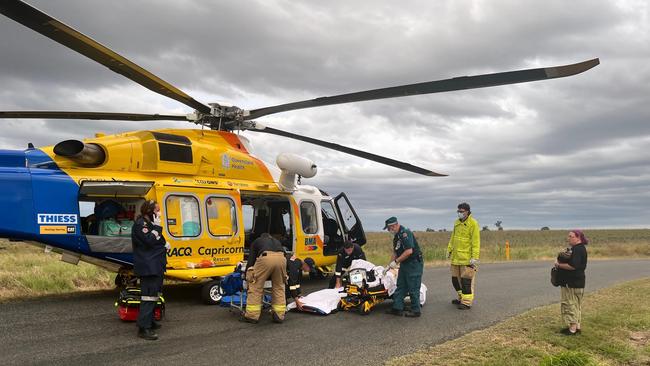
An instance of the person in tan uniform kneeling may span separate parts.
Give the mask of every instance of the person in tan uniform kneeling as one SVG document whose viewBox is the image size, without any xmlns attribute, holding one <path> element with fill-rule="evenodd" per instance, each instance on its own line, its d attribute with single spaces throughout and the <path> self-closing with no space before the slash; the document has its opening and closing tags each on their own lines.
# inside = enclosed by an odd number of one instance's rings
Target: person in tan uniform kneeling
<svg viewBox="0 0 650 366">
<path fill-rule="evenodd" d="M 262 300 L 264 289 L 264 283 L 271 278 L 272 284 L 272 313 L 273 321 L 277 323 L 282 323 L 286 312 L 285 285 L 287 279 L 286 264 L 286 260 L 282 243 L 267 233 L 263 233 L 259 238 L 252 242 L 246 269 L 246 280 L 248 284 L 248 292 L 246 310 L 241 319 L 243 321 L 253 323 L 257 323 L 261 314 L 262 306 Z"/>
</svg>

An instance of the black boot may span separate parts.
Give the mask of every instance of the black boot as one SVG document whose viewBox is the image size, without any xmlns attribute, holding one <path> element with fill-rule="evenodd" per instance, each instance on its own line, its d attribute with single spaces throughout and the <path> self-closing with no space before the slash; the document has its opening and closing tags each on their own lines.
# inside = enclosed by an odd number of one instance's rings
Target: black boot
<svg viewBox="0 0 650 366">
<path fill-rule="evenodd" d="M 140 328 L 138 332 L 138 337 L 142 338 L 146 340 L 156 340 L 158 339 L 158 335 L 152 330 L 150 329 Z"/>
<path fill-rule="evenodd" d="M 162 326 L 161 324 L 155 321 L 153 321 L 152 324 L 151 329 L 154 330 L 160 329 Z"/>
<path fill-rule="evenodd" d="M 403 311 L 401 310 L 399 310 L 392 308 L 388 310 L 386 310 L 387 315 L 388 314 L 398 316 L 403 316 Z"/>
</svg>

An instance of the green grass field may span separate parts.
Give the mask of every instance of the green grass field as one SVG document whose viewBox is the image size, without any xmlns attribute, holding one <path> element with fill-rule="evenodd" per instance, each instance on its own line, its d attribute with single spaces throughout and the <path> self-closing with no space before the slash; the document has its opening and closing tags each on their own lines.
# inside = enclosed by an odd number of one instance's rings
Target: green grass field
<svg viewBox="0 0 650 366">
<path fill-rule="evenodd" d="M 505 244 L 507 240 L 510 245 L 510 260 L 528 260 L 553 259 L 561 249 L 566 247 L 567 230 L 509 230 L 507 231 L 489 231 L 481 232 L 481 254 L 480 258 L 483 263 L 501 261 L 505 261 Z M 590 241 L 588 248 L 590 258 L 650 257 L 650 229 L 638 229 L 620 230 L 589 230 L 585 232 Z M 450 232 L 414 232 L 424 255 L 425 261 L 430 264 L 442 263 L 445 259 L 447 245 L 451 234 Z M 371 262 L 382 265 L 388 262 L 391 254 L 392 234 L 376 232 L 367 234 L 368 243 L 363 248 Z"/>
<path fill-rule="evenodd" d="M 570 337 L 557 333 L 564 325 L 560 320 L 559 289 L 558 293 L 558 303 L 532 310 L 489 328 L 473 332 L 454 340 L 422 350 L 416 353 L 391 360 L 385 364 L 398 366 L 405 365 L 532 365 L 555 366 L 620 365 L 650 365 L 650 277 L 601 290 L 585 296 L 583 303 L 582 334 Z M 634 294 L 634 301 L 630 301 L 630 294 Z"/>
<path fill-rule="evenodd" d="M 77 266 L 61 262 L 59 254 L 44 253 L 42 249 L 28 244 L 11 242 L 0 239 L 0 301 L 17 297 L 34 296 L 113 288 L 114 274 L 92 265 L 81 263 Z M 481 262 L 505 261 L 505 242 L 509 240 L 510 246 L 511 260 L 521 260 L 552 259 L 565 245 L 566 230 L 552 230 L 550 231 L 490 231 L 481 233 Z M 592 230 L 585 232 L 591 240 L 588 248 L 590 259 L 599 258 L 650 257 L 650 230 L 645 229 L 637 230 Z M 445 265 L 445 254 L 450 232 L 415 232 L 416 237 L 423 251 L 427 265 Z M 383 265 L 389 261 L 391 253 L 392 235 L 386 232 L 381 233 L 368 233 L 368 242 L 364 247 L 370 262 Z"/>
</svg>

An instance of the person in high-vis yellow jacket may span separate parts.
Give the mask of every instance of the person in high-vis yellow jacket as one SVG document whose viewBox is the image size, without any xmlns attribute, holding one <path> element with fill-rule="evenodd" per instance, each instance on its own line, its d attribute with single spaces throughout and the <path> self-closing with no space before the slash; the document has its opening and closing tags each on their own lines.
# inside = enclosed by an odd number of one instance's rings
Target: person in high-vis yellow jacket
<svg viewBox="0 0 650 366">
<path fill-rule="evenodd" d="M 458 205 L 458 219 L 454 222 L 454 226 L 448 246 L 447 251 L 447 257 L 451 259 L 451 273 L 453 286 L 457 293 L 457 299 L 452 300 L 452 304 L 456 305 L 459 310 L 470 310 L 474 299 L 474 284 L 479 261 L 480 247 L 480 231 L 478 222 L 472 217 L 469 204 L 464 202 Z"/>
</svg>

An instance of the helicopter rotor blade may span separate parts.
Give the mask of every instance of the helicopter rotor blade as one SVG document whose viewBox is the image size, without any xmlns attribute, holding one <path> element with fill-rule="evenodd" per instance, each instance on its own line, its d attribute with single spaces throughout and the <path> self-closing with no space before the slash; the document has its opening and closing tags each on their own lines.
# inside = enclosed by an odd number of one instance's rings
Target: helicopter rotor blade
<svg viewBox="0 0 650 366">
<path fill-rule="evenodd" d="M 155 92 L 178 101 L 203 113 L 211 113 L 210 107 L 197 101 L 182 91 L 143 68 L 87 36 L 22 1 L 16 0 L 1 0 L 0 5 L 0 13 L 69 48 L 93 60 Z"/>
<path fill-rule="evenodd" d="M 144 114 L 128 113 L 85 112 L 62 111 L 5 111 L 0 113 L 0 119 L 16 118 L 17 119 L 73 119 L 96 120 L 111 120 L 134 121 L 165 120 L 189 121 L 188 116 L 176 115 Z"/>
<path fill-rule="evenodd" d="M 599 58 L 568 65 L 543 68 L 539 68 L 470 76 L 465 76 L 448 79 L 398 86 L 351 93 L 313 99 L 250 110 L 249 119 L 255 119 L 267 115 L 287 111 L 331 105 L 397 97 L 444 92 L 458 90 L 480 88 L 542 80 L 565 77 L 584 72 L 599 64 Z"/>
<path fill-rule="evenodd" d="M 306 142 L 324 147 L 359 157 L 407 171 L 427 176 L 447 176 L 447 175 L 434 172 L 427 169 L 416 166 L 403 162 L 370 153 L 354 149 L 348 147 L 333 143 L 301 135 L 294 134 L 289 132 L 269 127 L 258 125 L 258 127 L 254 127 L 246 130 L 251 131 L 262 132 L 294 139 Z"/>
</svg>

